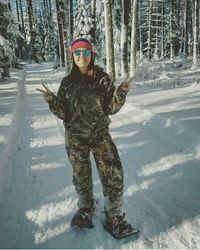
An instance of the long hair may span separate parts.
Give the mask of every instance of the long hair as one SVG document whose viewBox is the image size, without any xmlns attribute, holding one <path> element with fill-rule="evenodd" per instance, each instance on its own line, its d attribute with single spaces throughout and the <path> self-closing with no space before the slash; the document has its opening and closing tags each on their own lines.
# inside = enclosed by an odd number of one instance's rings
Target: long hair
<svg viewBox="0 0 200 250">
<path fill-rule="evenodd" d="M 75 80 L 75 81 L 80 79 L 81 77 L 81 73 L 78 66 L 75 64 L 73 56 L 72 57 L 72 66 L 71 71 L 69 75 L 69 78 L 70 76 L 71 80 Z M 88 66 L 89 71 L 92 72 L 92 77 L 94 77 L 94 58 L 93 54 L 92 54 L 90 62 Z"/>
</svg>

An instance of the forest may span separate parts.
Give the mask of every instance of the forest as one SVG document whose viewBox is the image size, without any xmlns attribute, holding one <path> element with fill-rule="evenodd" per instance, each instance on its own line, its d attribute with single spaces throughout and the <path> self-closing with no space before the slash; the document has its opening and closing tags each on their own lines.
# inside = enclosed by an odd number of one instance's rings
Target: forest
<svg viewBox="0 0 200 250">
<path fill-rule="evenodd" d="M 199 37 L 199 0 L 98 0 L 8 0 L 0 0 L 0 69 L 2 78 L 11 77 L 9 72 L 11 67 L 20 67 L 20 60 L 31 60 L 36 63 L 41 63 L 47 61 L 55 61 L 54 67 L 65 67 L 66 72 L 69 72 L 70 66 L 69 48 L 73 38 L 80 36 L 88 37 L 94 45 L 95 49 L 96 63 L 104 67 L 113 79 L 117 77 L 122 76 L 128 72 L 134 76 L 136 71 L 138 62 L 145 59 L 147 61 L 169 59 L 179 56 L 192 60 L 194 68 L 198 66 L 198 60 L 200 48 Z"/>
<path fill-rule="evenodd" d="M 0 0 L 0 249 L 196 249 L 200 249 L 200 187 L 199 183 L 200 169 L 200 79 L 199 0 Z M 102 183 L 107 182 L 114 198 L 118 199 L 115 190 L 121 190 L 117 182 L 119 178 L 124 180 L 122 216 L 121 225 L 131 225 L 141 233 L 118 240 L 108 233 L 104 226 L 106 218 L 105 204 L 109 204 L 109 197 Z M 93 197 L 92 207 L 94 228 L 75 228 L 70 224 L 80 202 L 74 184 L 79 179 L 73 177 L 76 171 L 79 175 L 86 174 L 81 182 L 87 187 L 83 181 L 92 173 Z M 72 59 L 81 58 L 78 54 L 71 58 L 69 48 L 76 37 L 86 37 L 94 46 L 94 55 L 97 72 L 93 71 L 94 80 L 82 74 L 75 80 L 68 78 L 73 69 Z M 50 103 L 62 111 L 64 115 L 62 119 L 56 116 L 45 98 L 45 92 L 53 98 Z M 81 137 L 78 129 L 81 125 L 87 136 Z M 70 161 L 81 162 L 73 169 Z M 88 59 L 85 49 L 80 53 Z M 121 88 L 128 81 L 131 86 Z M 62 96 L 59 91 L 62 86 L 64 90 Z M 79 146 L 81 152 L 75 152 Z M 105 169 L 105 175 L 99 172 Z M 84 161 L 82 155 L 87 155 Z M 116 108 L 117 112 L 110 112 Z M 75 145 L 70 146 L 69 141 Z M 99 72 L 99 77 L 94 76 Z"/>
</svg>

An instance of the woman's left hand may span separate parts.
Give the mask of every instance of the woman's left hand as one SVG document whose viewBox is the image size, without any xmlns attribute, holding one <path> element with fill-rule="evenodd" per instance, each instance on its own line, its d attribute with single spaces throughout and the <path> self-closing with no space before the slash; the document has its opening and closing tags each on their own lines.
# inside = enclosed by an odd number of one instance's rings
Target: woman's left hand
<svg viewBox="0 0 200 250">
<path fill-rule="evenodd" d="M 129 78 L 129 76 L 127 73 L 125 80 L 121 83 L 120 87 L 121 86 L 123 90 L 128 91 L 129 91 L 130 87 L 130 82 L 135 78 L 133 77 Z"/>
</svg>

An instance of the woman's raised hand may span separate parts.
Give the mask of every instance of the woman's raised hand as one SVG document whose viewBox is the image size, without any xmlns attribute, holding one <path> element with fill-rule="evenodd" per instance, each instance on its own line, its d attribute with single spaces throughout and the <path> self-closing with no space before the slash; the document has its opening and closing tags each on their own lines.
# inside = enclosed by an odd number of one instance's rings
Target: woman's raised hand
<svg viewBox="0 0 200 250">
<path fill-rule="evenodd" d="M 128 91 L 130 88 L 130 82 L 135 78 L 133 77 L 129 78 L 129 74 L 127 74 L 125 79 L 121 84 L 121 86 L 123 90 Z"/>
<path fill-rule="evenodd" d="M 36 88 L 36 90 L 42 92 L 43 94 L 44 99 L 48 102 L 51 101 L 52 101 L 53 97 L 53 94 L 48 87 L 47 87 L 43 84 L 42 84 L 45 89 L 45 90 L 40 89 Z"/>
</svg>

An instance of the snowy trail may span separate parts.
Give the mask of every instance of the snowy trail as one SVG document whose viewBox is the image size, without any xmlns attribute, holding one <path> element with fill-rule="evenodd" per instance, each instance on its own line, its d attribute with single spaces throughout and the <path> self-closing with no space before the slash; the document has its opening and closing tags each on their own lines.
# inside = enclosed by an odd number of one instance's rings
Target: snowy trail
<svg viewBox="0 0 200 250">
<path fill-rule="evenodd" d="M 115 127 L 115 120 L 112 125 L 114 138 L 118 142 L 118 146 L 121 150 L 121 157 L 124 164 L 127 168 L 125 168 L 126 177 L 124 182 L 129 184 L 125 192 L 125 203 L 127 198 L 127 203 L 125 207 L 129 206 L 129 212 L 132 210 L 133 221 L 137 222 L 137 225 L 142 225 L 144 235 L 150 242 L 144 247 L 153 248 L 197 248 L 194 238 L 198 239 L 199 227 L 198 223 L 200 207 L 199 184 L 199 135 L 195 139 L 192 137 L 188 138 L 189 135 L 179 134 L 179 127 L 175 124 L 166 128 L 167 119 L 156 115 L 144 109 L 133 107 L 129 101 L 126 110 L 124 108 L 123 121 L 129 123 L 131 127 L 131 132 L 127 124 L 123 127 Z M 177 228 L 183 223 L 193 224 L 192 220 L 194 217 L 197 225 L 191 227 L 192 234 L 188 238 L 192 237 L 191 242 L 184 240 L 187 234 L 188 226 L 183 230 L 181 225 L 181 233 L 178 232 L 172 236 L 168 232 Z M 140 243 L 132 247 L 141 248 Z M 123 132 L 127 132 L 128 138 L 123 138 L 126 133 Z M 129 200 L 133 200 L 129 205 Z M 118 139 L 117 136 L 123 137 Z M 116 119 L 116 123 L 120 120 Z M 122 143 L 125 139 L 125 144 Z"/>
<path fill-rule="evenodd" d="M 96 198 L 100 200 L 100 206 L 94 218 L 95 227 L 91 230 L 75 230 L 70 227 L 69 222 L 76 208 L 76 197 L 72 182 L 72 172 L 66 154 L 64 144 L 64 131 L 61 122 L 51 114 L 46 103 L 42 99 L 41 94 L 35 91 L 35 87 L 41 87 L 41 82 L 50 83 L 54 90 L 58 88 L 62 74 L 51 69 L 50 65 L 34 65 L 28 64 L 21 73 L 21 81 L 17 82 L 18 94 L 5 149 L 0 151 L 1 163 L 1 189 L 0 193 L 1 209 L 0 248 L 60 248 L 109 249 L 158 248 L 200 248 L 200 242 L 200 198 L 199 171 L 200 155 L 200 145 L 198 132 L 200 115 L 197 110 L 198 106 L 199 91 L 194 93 L 189 87 L 178 90 L 178 97 L 175 103 L 170 105 L 170 96 L 166 97 L 166 91 L 147 93 L 137 92 L 137 89 L 130 92 L 126 105 L 118 114 L 112 117 L 111 131 L 118 148 L 124 168 L 125 176 L 124 209 L 130 222 L 140 228 L 141 234 L 139 238 L 135 240 L 126 239 L 119 241 L 112 238 L 102 227 L 103 214 L 101 212 L 103 204 L 102 191 L 93 159 L 94 194 Z M 191 121 L 193 132 L 188 128 L 188 122 L 184 122 L 178 111 L 171 116 L 167 111 L 182 101 L 181 106 L 184 111 L 184 105 L 188 107 L 189 103 L 184 101 L 184 95 L 193 93 L 190 107 L 195 119 Z M 162 105 L 165 98 L 167 106 Z M 175 100 L 177 95 L 173 92 Z M 196 102 L 196 106 L 191 105 Z"/>
</svg>

